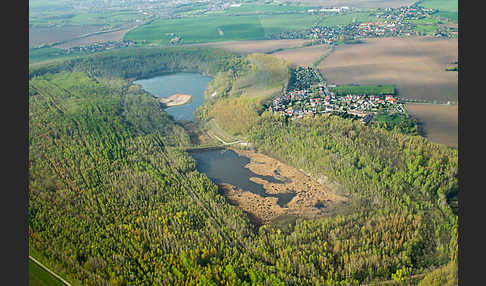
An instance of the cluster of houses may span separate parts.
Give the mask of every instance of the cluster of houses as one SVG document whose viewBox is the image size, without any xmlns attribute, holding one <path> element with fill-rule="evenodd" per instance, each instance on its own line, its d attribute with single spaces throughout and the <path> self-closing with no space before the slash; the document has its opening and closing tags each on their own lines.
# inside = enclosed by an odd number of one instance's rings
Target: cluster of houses
<svg viewBox="0 0 486 286">
<path fill-rule="evenodd" d="M 363 123 L 367 124 L 373 117 L 377 113 L 382 111 L 404 113 L 403 105 L 392 95 L 363 95 L 349 94 L 342 96 L 328 91 L 327 87 L 323 84 L 318 84 L 317 88 L 296 90 L 290 91 L 279 97 L 273 99 L 272 103 L 266 110 L 288 117 L 292 120 L 318 114 L 333 113 L 347 117 L 351 116 L 360 118 Z"/>
<path fill-rule="evenodd" d="M 407 6 L 396 8 L 381 8 L 377 9 L 375 16 L 380 18 L 384 18 L 390 21 L 398 22 L 399 23 L 404 20 L 417 20 L 429 17 L 437 11 L 437 10 L 430 8 L 425 8 L 420 6 L 414 5 Z"/>
<path fill-rule="evenodd" d="M 417 20 L 430 17 L 437 11 L 435 10 L 412 5 L 406 7 L 378 9 L 374 16 L 383 20 L 373 22 L 355 23 L 342 26 L 325 26 L 316 24 L 308 31 L 308 35 L 312 38 L 324 43 L 330 44 L 342 38 L 355 39 L 373 37 L 383 37 L 406 36 L 415 34 L 414 26 L 406 21 L 413 20 Z M 457 36 L 457 31 L 442 30 L 434 35 L 437 37 L 452 37 Z"/>
<path fill-rule="evenodd" d="M 320 12 L 329 13 L 339 13 L 347 11 L 351 10 L 350 9 L 350 8 L 346 6 L 342 6 L 343 7 L 320 8 L 322 9 L 308 9 L 307 12 L 310 13 L 316 13 Z"/>
<path fill-rule="evenodd" d="M 136 45 L 136 42 L 129 40 L 123 40 L 121 41 L 116 41 L 98 42 L 86 45 L 79 46 L 67 48 L 65 49 L 68 54 L 74 52 L 96 52 L 117 48 L 132 46 Z"/>
</svg>

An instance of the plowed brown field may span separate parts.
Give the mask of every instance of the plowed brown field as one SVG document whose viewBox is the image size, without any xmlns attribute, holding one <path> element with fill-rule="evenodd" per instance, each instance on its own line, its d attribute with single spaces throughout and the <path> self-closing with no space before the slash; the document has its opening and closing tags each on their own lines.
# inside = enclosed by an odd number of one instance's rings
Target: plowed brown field
<svg viewBox="0 0 486 286">
<path fill-rule="evenodd" d="M 367 39 L 361 44 L 339 46 L 318 65 L 324 77 L 330 82 L 341 84 L 349 84 L 353 83 L 364 84 L 396 84 L 400 98 L 424 100 L 431 102 L 444 103 L 449 101 L 458 102 L 458 73 L 445 71 L 446 67 L 452 62 L 456 61 L 458 57 L 458 39 L 439 39 L 428 37 L 412 37 L 408 38 L 395 38 Z"/>
<path fill-rule="evenodd" d="M 300 39 L 286 39 L 282 40 L 267 40 L 245 41 L 235 41 L 219 42 L 198 44 L 186 45 L 189 46 L 207 46 L 220 48 L 228 50 L 234 52 L 242 54 L 258 53 L 263 53 L 272 51 L 280 48 L 284 49 L 299 46 L 309 41 L 308 40 Z"/>
<path fill-rule="evenodd" d="M 277 57 L 288 61 L 296 65 L 303 66 L 310 66 L 324 54 L 328 50 L 328 45 L 317 45 L 313 46 L 301 48 L 285 50 L 272 54 Z"/>
<path fill-rule="evenodd" d="M 406 104 L 405 106 L 409 113 L 417 117 L 423 125 L 421 127 L 426 137 L 433 142 L 444 144 L 453 147 L 458 147 L 458 106 L 454 106 L 430 104 Z"/>
</svg>

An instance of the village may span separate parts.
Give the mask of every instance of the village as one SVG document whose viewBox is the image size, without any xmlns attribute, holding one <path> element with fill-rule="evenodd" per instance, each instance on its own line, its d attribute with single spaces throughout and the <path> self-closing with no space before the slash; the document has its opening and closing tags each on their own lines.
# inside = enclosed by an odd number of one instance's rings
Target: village
<svg viewBox="0 0 486 286">
<path fill-rule="evenodd" d="M 110 41 L 102 42 L 102 41 L 84 45 L 66 48 L 64 50 L 68 53 L 66 54 L 81 52 L 97 52 L 112 49 L 120 48 L 124 47 L 135 46 L 136 42 L 129 40 L 122 40 L 120 41 Z"/>
<path fill-rule="evenodd" d="M 300 86 L 301 88 L 292 88 L 284 92 L 281 96 L 274 98 L 271 105 L 267 107 L 268 111 L 285 116 L 292 120 L 312 116 L 319 114 L 335 114 L 345 118 L 349 118 L 360 119 L 364 124 L 368 124 L 374 117 L 377 113 L 392 113 L 405 114 L 404 106 L 397 99 L 393 94 L 353 94 L 339 95 L 335 92 L 328 89 L 337 87 L 334 85 L 328 85 L 323 81 L 311 86 L 308 84 L 303 88 L 306 84 L 294 84 L 291 86 Z M 313 69 L 309 67 L 303 68 L 298 66 L 295 73 L 307 73 Z"/>
<path fill-rule="evenodd" d="M 314 24 L 308 32 L 285 35 L 291 37 L 309 37 L 322 43 L 332 44 L 343 39 L 352 40 L 356 40 L 360 38 L 383 37 L 389 37 L 410 36 L 421 32 L 415 31 L 414 25 L 409 21 L 431 18 L 437 11 L 434 9 L 429 9 L 414 5 L 405 7 L 377 9 L 376 13 L 370 14 L 382 20 L 372 22 L 372 21 L 360 23 L 352 23 L 347 25 L 329 26 Z M 434 33 L 434 37 L 443 37 L 452 38 L 457 37 L 457 29 L 451 28 L 445 28 L 439 25 Z M 342 13 L 348 10 L 348 7 L 342 7 L 340 8 L 326 9 L 307 11 L 311 13 L 322 12 Z"/>
</svg>

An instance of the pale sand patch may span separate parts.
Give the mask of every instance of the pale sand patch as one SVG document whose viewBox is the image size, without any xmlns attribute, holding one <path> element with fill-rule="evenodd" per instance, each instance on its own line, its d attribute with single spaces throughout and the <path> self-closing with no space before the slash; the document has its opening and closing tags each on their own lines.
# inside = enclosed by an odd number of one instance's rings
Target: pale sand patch
<svg viewBox="0 0 486 286">
<path fill-rule="evenodd" d="M 234 150 L 240 155 L 250 158 L 250 162 L 245 167 L 257 174 L 265 176 L 271 176 L 285 183 L 272 183 L 263 179 L 254 177 L 249 179 L 257 184 L 262 184 L 267 194 L 296 193 L 295 197 L 283 208 L 277 204 L 278 198 L 274 197 L 264 197 L 237 188 L 229 184 L 221 184 L 227 198 L 232 202 L 250 214 L 260 223 L 268 223 L 275 219 L 282 214 L 299 216 L 307 218 L 312 218 L 333 215 L 347 203 L 348 199 L 333 192 L 326 186 L 320 183 L 296 169 L 268 156 L 250 151 Z"/>
<path fill-rule="evenodd" d="M 192 101 L 192 95 L 186 94 L 175 94 L 170 96 L 162 98 L 159 98 L 158 101 L 165 104 L 167 107 L 183 105 L 188 103 Z"/>
</svg>

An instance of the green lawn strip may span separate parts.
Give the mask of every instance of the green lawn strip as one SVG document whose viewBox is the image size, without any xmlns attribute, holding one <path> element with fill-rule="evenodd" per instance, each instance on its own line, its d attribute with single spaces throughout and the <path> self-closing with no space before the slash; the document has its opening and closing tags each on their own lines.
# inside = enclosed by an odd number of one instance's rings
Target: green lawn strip
<svg viewBox="0 0 486 286">
<path fill-rule="evenodd" d="M 230 135 L 225 131 L 218 126 L 214 119 L 212 119 L 207 123 L 208 133 L 209 133 L 218 137 L 227 143 L 236 142 L 234 141 L 240 140 Z M 218 142 L 220 142 L 219 139 Z"/>
<path fill-rule="evenodd" d="M 51 47 L 43 47 L 39 48 L 29 48 L 29 64 L 33 64 L 42 62 L 55 59 L 67 59 L 85 55 L 90 54 L 87 52 L 75 52 L 69 53 L 63 49 Z"/>
<path fill-rule="evenodd" d="M 439 20 L 436 18 L 429 17 L 431 18 L 427 18 L 415 20 L 406 20 L 406 22 L 411 24 L 413 25 L 416 32 L 423 33 L 427 35 L 433 35 L 437 28 L 438 23 L 439 25 Z"/>
<path fill-rule="evenodd" d="M 456 23 L 458 22 L 458 12 L 444 11 L 438 11 L 438 12 L 433 14 L 434 16 L 438 16 L 442 18 L 445 18 L 452 21 Z"/>
<path fill-rule="evenodd" d="M 324 54 L 319 57 L 312 65 L 313 68 L 316 69 L 317 69 L 318 65 L 328 56 L 331 54 L 334 49 L 334 45 L 330 45 L 326 51 L 325 50 Z"/>
<path fill-rule="evenodd" d="M 57 278 L 55 277 L 39 265 L 30 259 L 29 260 L 29 286 L 65 286 L 65 284 Z"/>
<path fill-rule="evenodd" d="M 368 95 L 376 95 L 395 94 L 395 85 L 341 85 L 329 89 L 337 94 L 335 95 L 344 95 L 348 94 L 363 95 L 367 94 Z"/>
<path fill-rule="evenodd" d="M 74 286 L 79 286 L 83 285 L 80 281 L 73 278 L 64 273 L 54 266 L 43 254 L 32 247 L 30 247 L 30 241 L 29 243 L 29 256 L 31 256 L 50 270 L 70 283 Z M 65 285 L 65 284 L 46 270 L 33 261 L 29 257 L 29 269 L 31 268 L 30 264 L 35 264 L 45 273 L 40 275 L 35 274 L 38 273 L 34 271 L 32 275 L 29 271 L 29 280 L 35 281 L 40 280 L 44 281 L 46 274 L 52 278 L 50 279 L 55 279 L 59 284 L 52 284 L 54 285 Z M 39 284 L 42 285 L 44 284 Z"/>
</svg>

